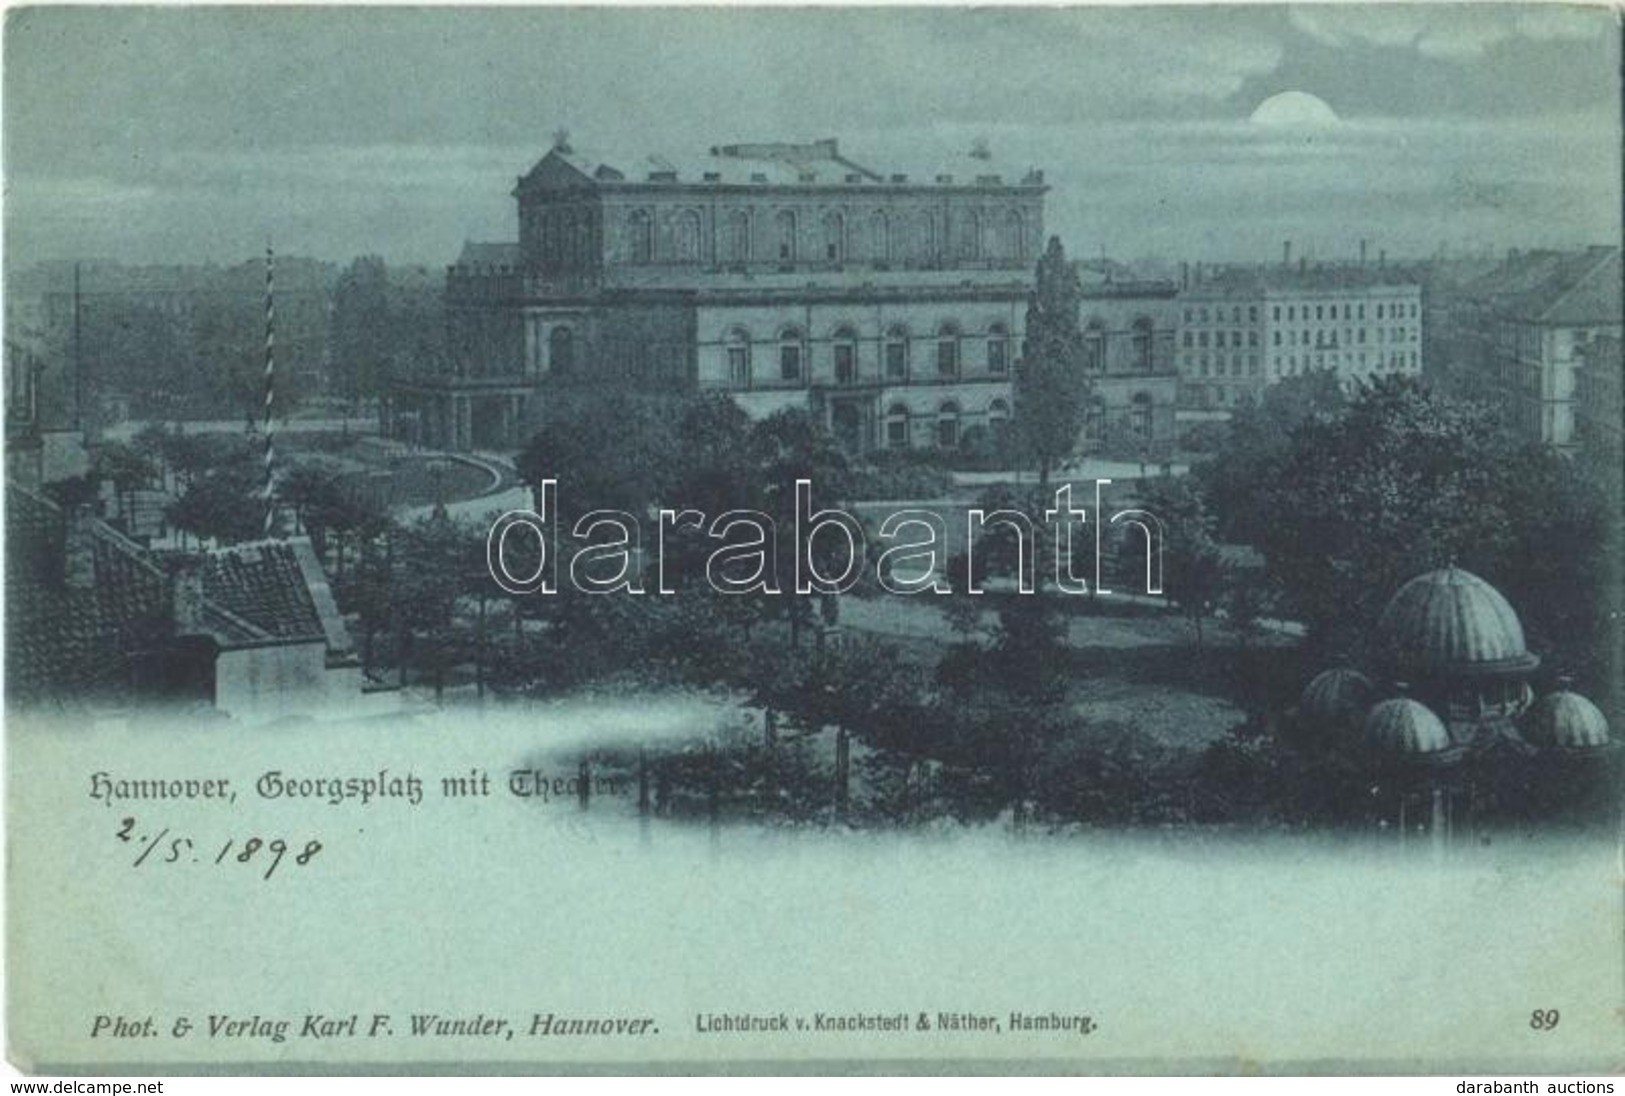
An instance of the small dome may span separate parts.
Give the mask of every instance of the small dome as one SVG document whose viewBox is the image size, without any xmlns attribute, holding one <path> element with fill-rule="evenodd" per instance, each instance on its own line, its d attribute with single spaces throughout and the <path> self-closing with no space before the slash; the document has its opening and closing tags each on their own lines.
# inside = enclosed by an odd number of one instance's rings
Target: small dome
<svg viewBox="0 0 1625 1096">
<path fill-rule="evenodd" d="M 1402 697 L 1385 701 L 1375 706 L 1365 718 L 1365 732 L 1370 745 L 1381 754 L 1392 757 L 1415 757 L 1441 753 L 1449 749 L 1452 743 L 1448 731 L 1436 715 L 1420 702 Z"/>
<path fill-rule="evenodd" d="M 1404 584 L 1386 606 L 1376 629 L 1379 647 L 1397 670 L 1427 678 L 1525 673 L 1539 665 L 1539 659 L 1528 652 L 1520 619 L 1502 594 L 1479 577 L 1454 566 L 1420 575 Z"/>
<path fill-rule="evenodd" d="M 1306 718 L 1329 723 L 1348 723 L 1356 726 L 1369 707 L 1375 695 L 1375 686 L 1364 674 L 1350 668 L 1332 668 L 1324 671 L 1314 677 L 1304 689 L 1300 699 L 1300 713 Z"/>
<path fill-rule="evenodd" d="M 1527 718 L 1527 738 L 1538 746 L 1548 748 L 1584 750 L 1611 746 L 1609 729 L 1603 713 L 1590 701 L 1579 694 L 1567 691 L 1557 691 L 1541 697 L 1532 707 Z"/>
</svg>

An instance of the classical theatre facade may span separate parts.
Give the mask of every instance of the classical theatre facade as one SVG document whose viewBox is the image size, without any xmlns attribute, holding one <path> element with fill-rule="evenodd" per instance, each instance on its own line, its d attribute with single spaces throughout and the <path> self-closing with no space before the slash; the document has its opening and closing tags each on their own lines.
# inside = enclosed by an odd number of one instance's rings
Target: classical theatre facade
<svg viewBox="0 0 1625 1096">
<path fill-rule="evenodd" d="M 552 386 L 618 385 L 635 392 L 726 391 L 754 416 L 796 406 L 818 413 L 845 445 L 859 452 L 884 447 L 959 447 L 977 431 L 998 432 L 1012 414 L 1011 386 L 1035 264 L 1043 242 L 1044 179 L 1038 170 L 1002 170 L 982 146 L 920 170 L 878 172 L 843 157 L 836 141 L 721 146 L 682 165 L 660 157 L 606 160 L 584 155 L 561 139 L 516 186 L 518 242 L 468 245 L 446 276 L 449 360 L 406 375 L 393 391 L 388 415 L 396 435 L 450 449 L 512 448 L 526 439 L 539 404 Z"/>
</svg>

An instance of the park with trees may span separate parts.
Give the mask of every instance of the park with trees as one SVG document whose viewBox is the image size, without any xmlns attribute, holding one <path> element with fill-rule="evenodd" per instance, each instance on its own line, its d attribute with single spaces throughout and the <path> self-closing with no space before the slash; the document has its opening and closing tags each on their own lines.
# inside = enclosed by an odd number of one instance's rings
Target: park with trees
<svg viewBox="0 0 1625 1096">
<path fill-rule="evenodd" d="M 337 453 L 314 444 L 285 456 L 278 483 L 280 532 L 309 536 L 356 634 L 365 671 L 376 686 L 411 687 L 445 705 L 520 706 L 580 695 L 699 695 L 734 715 L 723 732 L 660 747 L 607 742 L 582 762 L 636 776 L 652 811 L 679 818 L 876 827 L 1000 823 L 1019 831 L 1125 826 L 1299 829 L 1372 825 L 1358 749 L 1296 735 L 1292 709 L 1314 667 L 1367 657 L 1382 606 L 1409 577 L 1454 563 L 1505 591 L 1549 670 L 1618 711 L 1616 591 L 1600 597 L 1594 563 L 1620 554 L 1619 496 L 1604 471 L 1517 439 L 1484 407 L 1447 398 L 1414 378 L 1380 378 L 1348 388 L 1326 373 L 1284 378 L 1238 410 L 1187 474 L 1141 476 L 1111 502 L 1156 514 L 1163 533 L 1158 596 L 1130 595 L 1148 547 L 1132 530 L 1102 527 L 1111 592 L 1068 597 L 1041 564 L 1032 594 L 1017 593 L 1021 554 L 1008 526 L 989 526 L 973 565 L 986 590 L 969 589 L 970 560 L 948 559 L 943 591 L 900 597 L 874 581 L 874 536 L 863 580 L 846 593 L 797 592 L 793 571 L 801 543 L 773 544 L 766 590 L 721 596 L 706 579 L 715 544 L 700 528 L 675 525 L 661 546 L 654 596 L 599 596 L 564 584 L 545 597 L 503 589 L 490 572 L 487 537 L 494 516 L 458 521 L 441 506 L 391 509 L 359 489 Z M 954 495 L 948 467 L 917 455 L 861 459 L 841 450 L 816 413 L 792 408 L 754 421 L 724 395 L 573 385 L 543 392 L 534 434 L 513 464 L 532 491 L 555 479 L 562 525 L 603 510 L 641 517 L 668 508 L 767 514 L 785 539 L 795 527 L 797 480 L 812 484 L 814 510 L 900 497 L 959 516 L 969 507 L 1027 515 L 1040 562 L 1055 551 L 1046 521 L 1087 405 L 1074 268 L 1055 240 L 1040 261 L 1014 381 L 1015 419 L 997 459 L 1037 473 Z M 264 535 L 257 440 L 154 429 L 101 450 L 96 474 L 122 499 L 154 480 L 173 488 L 172 525 L 199 542 L 231 543 Z M 379 271 L 361 263 L 345 275 L 351 315 L 384 315 Z M 595 544 L 569 542 L 554 567 L 592 566 Z M 842 570 L 839 537 L 812 544 L 822 572 Z M 357 385 L 385 366 L 356 351 Z"/>
</svg>

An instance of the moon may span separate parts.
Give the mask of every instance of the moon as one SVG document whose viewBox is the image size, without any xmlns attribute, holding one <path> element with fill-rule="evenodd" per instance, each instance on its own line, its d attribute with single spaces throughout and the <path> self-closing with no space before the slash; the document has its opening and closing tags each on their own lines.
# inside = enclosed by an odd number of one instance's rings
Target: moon
<svg viewBox="0 0 1625 1096">
<path fill-rule="evenodd" d="M 1332 107 L 1316 95 L 1294 90 L 1273 95 L 1260 103 L 1250 116 L 1250 122 L 1258 126 L 1275 129 L 1322 129 L 1334 127 L 1341 121 Z"/>
</svg>

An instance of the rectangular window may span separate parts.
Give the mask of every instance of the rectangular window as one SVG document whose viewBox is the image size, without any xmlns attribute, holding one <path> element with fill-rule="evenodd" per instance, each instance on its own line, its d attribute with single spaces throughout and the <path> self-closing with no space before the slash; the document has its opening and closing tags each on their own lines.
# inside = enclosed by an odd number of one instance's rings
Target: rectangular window
<svg viewBox="0 0 1625 1096">
<path fill-rule="evenodd" d="M 908 421 L 906 417 L 896 416 L 889 419 L 887 423 L 887 442 L 889 447 L 897 448 L 906 447 L 908 443 Z"/>
<path fill-rule="evenodd" d="M 958 370 L 958 343 L 956 338 L 943 338 L 938 341 L 937 348 L 937 367 L 939 375 L 945 377 L 957 376 Z"/>
<path fill-rule="evenodd" d="M 748 353 L 745 347 L 739 346 L 730 346 L 727 351 L 729 384 L 734 388 L 748 388 L 750 382 Z"/>
<path fill-rule="evenodd" d="M 907 377 L 907 346 L 902 340 L 888 342 L 886 349 L 887 378 L 900 380 Z"/>
<path fill-rule="evenodd" d="M 799 345 L 789 344 L 781 346 L 780 351 L 781 379 L 785 381 L 795 381 L 801 378 L 801 349 Z"/>
<path fill-rule="evenodd" d="M 835 376 L 837 384 L 852 384 L 856 379 L 856 363 L 855 348 L 850 344 L 843 343 L 834 346 L 834 356 Z"/>
<path fill-rule="evenodd" d="M 1008 344 L 1001 338 L 990 339 L 987 348 L 987 365 L 989 373 L 998 374 L 1006 373 L 1008 366 Z"/>
</svg>

